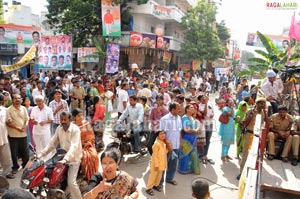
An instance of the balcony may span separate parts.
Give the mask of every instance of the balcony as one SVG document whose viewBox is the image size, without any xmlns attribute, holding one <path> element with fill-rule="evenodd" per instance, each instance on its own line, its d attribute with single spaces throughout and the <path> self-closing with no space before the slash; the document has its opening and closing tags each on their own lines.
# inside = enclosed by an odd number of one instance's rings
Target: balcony
<svg viewBox="0 0 300 199">
<path fill-rule="evenodd" d="M 134 4 L 130 4 L 130 7 L 132 7 L 132 13 L 143 14 L 150 15 L 160 20 L 172 22 L 172 21 L 180 23 L 181 22 L 181 18 L 185 15 L 183 11 L 181 11 L 178 7 L 174 5 L 170 6 L 162 6 L 156 3 L 155 1 L 151 0 L 146 4 L 138 5 Z"/>
</svg>

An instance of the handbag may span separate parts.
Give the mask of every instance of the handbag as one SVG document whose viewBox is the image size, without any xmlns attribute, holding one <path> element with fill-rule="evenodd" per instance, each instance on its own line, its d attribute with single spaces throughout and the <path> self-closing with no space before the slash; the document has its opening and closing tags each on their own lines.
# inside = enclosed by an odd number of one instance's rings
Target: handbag
<svg viewBox="0 0 300 199">
<path fill-rule="evenodd" d="M 229 116 L 221 114 L 219 117 L 219 122 L 224 123 L 222 124 L 227 124 L 229 121 Z"/>
</svg>

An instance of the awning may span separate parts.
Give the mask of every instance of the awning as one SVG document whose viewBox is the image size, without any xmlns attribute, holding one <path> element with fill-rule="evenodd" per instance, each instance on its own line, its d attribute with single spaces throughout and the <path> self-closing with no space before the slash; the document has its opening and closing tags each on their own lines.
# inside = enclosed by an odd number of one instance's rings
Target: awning
<svg viewBox="0 0 300 199">
<path fill-rule="evenodd" d="M 232 66 L 232 60 L 229 60 L 220 58 L 218 59 L 214 61 L 213 60 L 212 67 L 215 68 L 228 68 Z"/>
</svg>

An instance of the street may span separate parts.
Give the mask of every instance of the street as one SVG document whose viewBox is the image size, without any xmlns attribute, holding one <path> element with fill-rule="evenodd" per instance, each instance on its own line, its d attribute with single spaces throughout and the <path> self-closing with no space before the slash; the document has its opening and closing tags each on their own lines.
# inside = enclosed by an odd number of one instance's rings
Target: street
<svg viewBox="0 0 300 199">
<path fill-rule="evenodd" d="M 165 193 L 160 193 L 156 191 L 154 196 L 150 196 L 144 192 L 147 183 L 149 172 L 149 166 L 150 156 L 149 154 L 139 157 L 131 155 L 130 157 L 125 158 L 125 162 L 123 161 L 120 166 L 120 169 L 127 172 L 139 180 L 138 188 L 140 191 L 140 199 L 150 198 L 157 199 L 176 199 L 191 198 L 191 183 L 194 178 L 199 177 L 209 180 L 211 196 L 212 199 L 234 198 L 238 198 L 238 181 L 236 177 L 239 173 L 239 164 L 237 159 L 234 159 L 227 163 L 222 163 L 220 158 L 221 154 L 221 143 L 216 131 L 218 128 L 218 122 L 211 138 L 211 143 L 208 156 L 215 161 L 215 165 L 208 164 L 206 165 L 201 164 L 201 175 L 195 175 L 190 174 L 186 175 L 183 175 L 176 173 L 175 179 L 179 184 L 176 186 L 169 184 L 166 185 Z M 295 199 L 300 197 L 295 195 L 271 191 L 267 191 L 265 199 L 280 199 L 284 198 Z M 19 171 L 16 178 L 12 180 L 8 180 L 11 188 L 19 188 L 19 183 L 22 171 Z M 111 141 L 110 134 L 111 129 L 107 129 L 104 136 L 106 145 Z M 235 157 L 235 146 L 231 145 L 229 153 L 231 157 Z M 215 121 L 217 121 L 220 113 L 217 106 L 215 106 Z M 210 100 L 214 102 L 216 94 L 210 95 Z M 279 161 L 278 159 L 273 161 Z"/>
</svg>

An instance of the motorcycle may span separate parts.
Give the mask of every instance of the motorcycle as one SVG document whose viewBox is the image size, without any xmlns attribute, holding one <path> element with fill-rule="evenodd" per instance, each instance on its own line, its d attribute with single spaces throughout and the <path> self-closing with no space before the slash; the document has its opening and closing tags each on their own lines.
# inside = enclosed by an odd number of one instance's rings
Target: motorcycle
<svg viewBox="0 0 300 199">
<path fill-rule="evenodd" d="M 67 182 L 67 176 L 68 166 L 64 165 L 59 168 L 56 166 L 57 162 L 63 159 L 66 153 L 65 149 L 58 149 L 55 155 L 50 159 L 45 162 L 39 158 L 38 158 L 36 153 L 32 146 L 29 146 L 30 150 L 34 151 L 34 155 L 32 160 L 27 163 L 21 177 L 20 184 L 20 188 L 27 189 L 37 197 L 41 199 L 59 199 L 70 198 L 70 194 L 66 192 Z M 77 182 L 79 186 L 82 193 L 84 192 L 88 184 L 82 175 L 78 175 Z"/>
<path fill-rule="evenodd" d="M 107 145 L 106 149 L 109 150 L 115 151 L 118 157 L 118 164 L 120 164 L 124 156 L 124 155 L 136 153 L 134 151 L 134 138 L 132 130 L 126 124 L 118 123 L 114 125 L 114 126 L 111 134 L 114 140 L 113 142 Z M 146 154 L 148 149 L 147 148 L 147 144 L 149 137 L 149 132 L 145 131 L 141 131 L 140 133 L 141 147 L 141 154 Z"/>
</svg>

